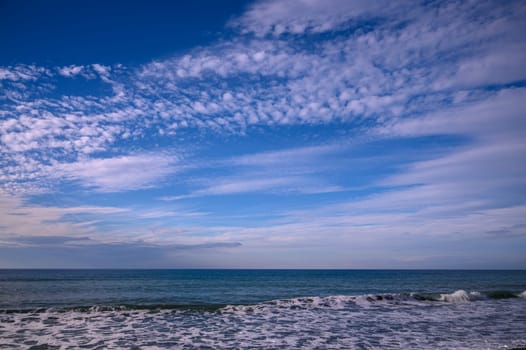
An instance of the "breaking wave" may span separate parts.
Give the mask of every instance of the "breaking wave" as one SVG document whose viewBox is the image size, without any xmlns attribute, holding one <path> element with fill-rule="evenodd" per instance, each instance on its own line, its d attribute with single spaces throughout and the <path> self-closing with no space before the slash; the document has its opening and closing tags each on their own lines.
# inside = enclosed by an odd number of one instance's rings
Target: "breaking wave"
<svg viewBox="0 0 526 350">
<path fill-rule="evenodd" d="M 526 299 L 526 291 L 521 292 L 503 291 L 493 291 L 485 292 L 458 290 L 451 293 L 395 293 L 352 295 L 321 296 L 292 298 L 271 300 L 253 304 L 171 304 L 135 304 L 56 307 L 29 309 L 25 308 L 0 310 L 0 313 L 6 314 L 15 313 L 74 312 L 86 313 L 141 310 L 153 312 L 160 311 L 203 312 L 225 312 L 241 310 L 250 311 L 272 308 L 285 309 L 319 309 L 323 308 L 334 309 L 357 308 L 368 308 L 378 306 L 387 306 L 391 307 L 417 305 L 437 305 L 443 303 L 466 303 L 481 300 L 519 298 Z"/>
<path fill-rule="evenodd" d="M 448 294 L 418 293 L 376 294 L 372 294 L 353 296 L 348 296 L 306 297 L 286 299 L 279 299 L 252 305 L 229 305 L 221 309 L 221 311 L 256 311 L 262 309 L 266 309 L 270 307 L 284 309 L 315 309 L 324 308 L 337 309 L 360 308 L 370 308 L 376 306 L 389 306 L 436 305 L 442 303 L 465 303 L 480 300 L 518 298 L 526 298 L 526 292 L 518 293 L 507 291 L 495 291 L 482 293 L 477 291 L 471 292 L 467 292 L 463 290 L 458 290 Z"/>
<path fill-rule="evenodd" d="M 62 308 L 44 308 L 36 310 L 5 310 L 0 313 L 0 347 L 12 349 L 56 349 L 85 348 L 171 349 L 175 348 L 254 349 L 411 349 L 485 349 L 524 348 L 526 344 L 524 333 L 526 306 L 526 292 L 491 292 L 483 293 L 458 290 L 451 293 L 420 293 L 378 294 L 305 297 L 273 300 L 254 304 L 234 305 L 179 305 L 169 304 L 98 306 Z M 451 324 L 455 324 L 455 332 L 451 332 Z"/>
</svg>

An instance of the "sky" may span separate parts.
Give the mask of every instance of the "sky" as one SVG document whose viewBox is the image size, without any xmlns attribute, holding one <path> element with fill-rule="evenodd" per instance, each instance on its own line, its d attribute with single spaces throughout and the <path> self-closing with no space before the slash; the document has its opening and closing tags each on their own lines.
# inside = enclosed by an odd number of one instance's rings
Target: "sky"
<svg viewBox="0 0 526 350">
<path fill-rule="evenodd" d="M 364 1 L 360 0 L 160 1 L 1 1 L 0 6 L 0 268 L 344 268 L 525 269 L 526 263 L 526 1 Z"/>
</svg>

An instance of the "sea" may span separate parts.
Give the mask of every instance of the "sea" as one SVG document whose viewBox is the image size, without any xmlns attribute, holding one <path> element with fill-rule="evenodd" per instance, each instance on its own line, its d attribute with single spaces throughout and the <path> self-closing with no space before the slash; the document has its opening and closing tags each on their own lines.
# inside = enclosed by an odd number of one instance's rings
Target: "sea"
<svg viewBox="0 0 526 350">
<path fill-rule="evenodd" d="M 526 349 L 526 271 L 438 270 L 128 270 L 69 270 L 0 270 L 0 349 L 357 349 Z"/>
</svg>

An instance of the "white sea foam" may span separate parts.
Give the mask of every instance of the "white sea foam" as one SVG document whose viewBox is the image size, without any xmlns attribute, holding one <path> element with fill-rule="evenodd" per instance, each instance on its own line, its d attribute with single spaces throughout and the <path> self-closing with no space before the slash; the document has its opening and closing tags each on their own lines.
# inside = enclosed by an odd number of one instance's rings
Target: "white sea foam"
<svg viewBox="0 0 526 350">
<path fill-rule="evenodd" d="M 306 297 L 286 299 L 278 299 L 254 305 L 229 305 L 221 309 L 222 312 L 242 312 L 247 313 L 262 312 L 266 312 L 271 309 L 277 309 L 281 310 L 286 309 L 292 310 L 305 309 L 311 310 L 324 309 L 340 310 L 345 309 L 370 308 L 377 306 L 393 306 L 398 307 L 406 305 L 428 305 L 428 303 L 418 300 L 410 294 L 371 294 L 367 295 L 347 296 L 343 295 L 320 297 Z"/>
<path fill-rule="evenodd" d="M 266 349 L 270 348 L 305 349 L 323 348 L 328 349 L 406 349 L 410 348 L 427 349 L 445 348 L 454 349 L 494 349 L 526 346 L 526 337 L 523 331 L 526 327 L 526 303 L 519 299 L 498 300 L 486 299 L 470 303 L 477 294 L 462 291 L 444 295 L 444 302 L 417 299 L 415 294 L 393 294 L 350 296 L 337 296 L 282 299 L 251 305 L 228 306 L 217 311 L 159 310 L 123 310 L 107 308 L 94 308 L 82 310 L 0 313 L 0 347 L 12 349 L 26 349 L 33 345 L 49 345 L 63 349 L 83 347 L 92 348 L 128 348 L 153 349 L 190 348 L 239 349 L 245 348 Z M 454 322 L 455 332 L 450 330 Z"/>
<path fill-rule="evenodd" d="M 441 294 L 439 300 L 441 301 L 453 303 L 460 303 L 472 301 L 481 299 L 482 297 L 481 293 L 479 292 L 471 292 L 469 293 L 463 290 L 458 290 L 454 292 L 449 294 Z"/>
<path fill-rule="evenodd" d="M 231 305 L 221 308 L 223 312 L 239 311 L 248 312 L 258 312 L 265 311 L 271 308 L 278 309 L 314 309 L 327 308 L 335 310 L 354 308 L 389 307 L 417 306 L 430 306 L 437 301 L 452 303 L 459 303 L 480 300 L 486 298 L 479 292 L 467 292 L 463 290 L 458 290 L 452 293 L 436 295 L 428 294 L 409 293 L 379 294 L 370 294 L 350 296 L 344 295 L 320 297 L 306 297 L 286 299 L 278 299 L 254 305 Z"/>
<path fill-rule="evenodd" d="M 524 291 L 518 295 L 520 296 L 518 297 L 525 299 L 526 299 L 526 291 Z"/>
</svg>

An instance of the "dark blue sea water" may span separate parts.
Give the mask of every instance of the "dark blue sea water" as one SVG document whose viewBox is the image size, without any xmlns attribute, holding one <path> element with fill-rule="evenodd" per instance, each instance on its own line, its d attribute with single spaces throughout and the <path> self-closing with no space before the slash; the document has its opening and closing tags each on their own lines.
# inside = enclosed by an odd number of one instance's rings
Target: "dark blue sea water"
<svg viewBox="0 0 526 350">
<path fill-rule="evenodd" d="M 29 348 L 75 349 L 80 347 L 97 349 L 236 348 L 278 349 L 282 348 L 387 349 L 421 348 L 426 349 L 493 349 L 526 347 L 526 271 L 352 270 L 0 270 L 0 348 Z"/>
</svg>

